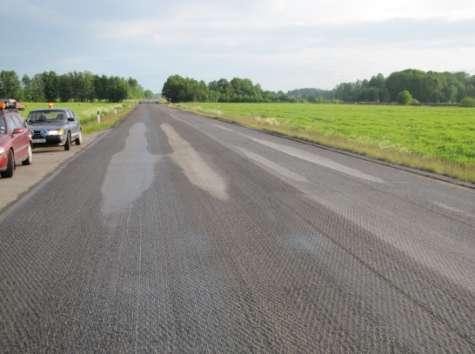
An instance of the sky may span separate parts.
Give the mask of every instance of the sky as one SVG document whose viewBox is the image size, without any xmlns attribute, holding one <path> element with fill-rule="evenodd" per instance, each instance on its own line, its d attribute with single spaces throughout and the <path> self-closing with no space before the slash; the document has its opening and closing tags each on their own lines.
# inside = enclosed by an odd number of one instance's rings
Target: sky
<svg viewBox="0 0 475 354">
<path fill-rule="evenodd" d="M 136 78 L 145 87 L 159 93 L 168 75 L 177 74 L 207 81 L 223 78 L 244 77 L 259 83 L 266 89 L 287 91 L 294 88 L 313 87 L 329 89 L 341 82 L 367 78 L 380 72 L 386 75 L 394 71 L 409 68 L 443 71 L 466 71 L 475 75 L 475 0 L 469 0 L 377 0 L 239 0 L 173 0 L 136 0 L 127 2 L 107 0 L 84 0 L 78 1 L 56 0 L 0 0 L 0 30 L 4 45 L 0 53 L 0 70 L 12 69 L 23 75 L 53 70 L 59 73 L 86 70 L 96 73 Z"/>
</svg>

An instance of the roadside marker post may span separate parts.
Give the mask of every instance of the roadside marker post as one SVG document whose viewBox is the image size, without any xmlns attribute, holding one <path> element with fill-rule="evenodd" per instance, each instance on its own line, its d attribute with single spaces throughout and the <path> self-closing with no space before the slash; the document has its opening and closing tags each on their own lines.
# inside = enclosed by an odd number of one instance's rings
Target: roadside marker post
<svg viewBox="0 0 475 354">
<path fill-rule="evenodd" d="M 101 122 L 101 117 L 99 109 L 97 112 L 97 118 L 96 116 L 97 120 L 97 123 L 100 124 Z"/>
</svg>

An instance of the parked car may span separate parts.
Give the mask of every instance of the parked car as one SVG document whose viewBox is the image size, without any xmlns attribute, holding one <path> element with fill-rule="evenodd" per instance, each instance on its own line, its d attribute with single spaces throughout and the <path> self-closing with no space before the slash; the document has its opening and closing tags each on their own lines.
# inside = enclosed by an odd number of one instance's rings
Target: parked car
<svg viewBox="0 0 475 354">
<path fill-rule="evenodd" d="M 6 178 L 12 177 L 16 166 L 20 164 L 27 165 L 31 164 L 33 160 L 32 154 L 31 137 L 31 133 L 20 114 L 18 108 L 21 106 L 13 100 L 8 100 L 2 99 L 0 102 L 0 173 L 1 177 Z"/>
<path fill-rule="evenodd" d="M 67 109 L 45 109 L 31 111 L 28 117 L 27 122 L 33 135 L 32 138 L 33 147 L 63 146 L 65 150 L 70 150 L 73 141 L 77 145 L 82 144 L 82 137 L 81 128 L 79 120 L 71 110 Z"/>
</svg>

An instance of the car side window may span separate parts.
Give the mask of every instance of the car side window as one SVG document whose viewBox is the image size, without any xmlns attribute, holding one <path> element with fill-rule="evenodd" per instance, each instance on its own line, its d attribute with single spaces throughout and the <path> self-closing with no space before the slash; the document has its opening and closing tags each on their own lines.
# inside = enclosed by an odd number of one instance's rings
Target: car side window
<svg viewBox="0 0 475 354">
<path fill-rule="evenodd" d="M 16 123 L 16 127 L 19 128 L 25 128 L 25 125 L 24 121 L 19 114 L 15 114 L 14 116 L 13 114 L 13 117 Z"/>
<path fill-rule="evenodd" d="M 3 117 L 0 117 L 0 134 L 5 134 L 6 132 L 6 126 L 5 121 Z"/>
<path fill-rule="evenodd" d="M 6 118 L 7 129 L 7 133 L 11 134 L 16 127 L 16 124 L 12 116 L 11 115 L 7 115 Z"/>
</svg>

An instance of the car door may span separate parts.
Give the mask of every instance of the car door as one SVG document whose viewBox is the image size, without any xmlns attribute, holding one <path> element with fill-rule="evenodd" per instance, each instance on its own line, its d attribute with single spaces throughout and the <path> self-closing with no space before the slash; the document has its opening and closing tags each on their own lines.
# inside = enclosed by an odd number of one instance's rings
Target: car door
<svg viewBox="0 0 475 354">
<path fill-rule="evenodd" d="M 20 152 L 22 159 L 26 159 L 28 156 L 28 150 L 30 143 L 30 132 L 26 125 L 25 121 L 24 120 L 19 113 L 14 113 L 13 115 L 13 119 L 14 119 L 18 128 L 22 129 L 22 133 L 18 134 L 18 143 L 20 146 Z"/>
<path fill-rule="evenodd" d="M 15 157 L 16 164 L 17 164 L 21 163 L 22 157 L 24 153 L 24 151 L 22 151 L 22 146 L 21 135 L 19 134 L 15 134 L 13 133 L 16 128 L 18 128 L 17 123 L 12 114 L 8 113 L 6 116 L 7 129 L 7 133 L 10 137 L 11 141 L 11 145 L 13 149 Z"/>
<path fill-rule="evenodd" d="M 74 138 L 77 138 L 79 136 L 80 132 L 80 128 L 79 121 L 73 111 L 69 111 L 70 116 L 75 120 L 71 122 L 73 126 L 73 130 L 71 130 L 75 133 L 73 134 Z"/>
</svg>

